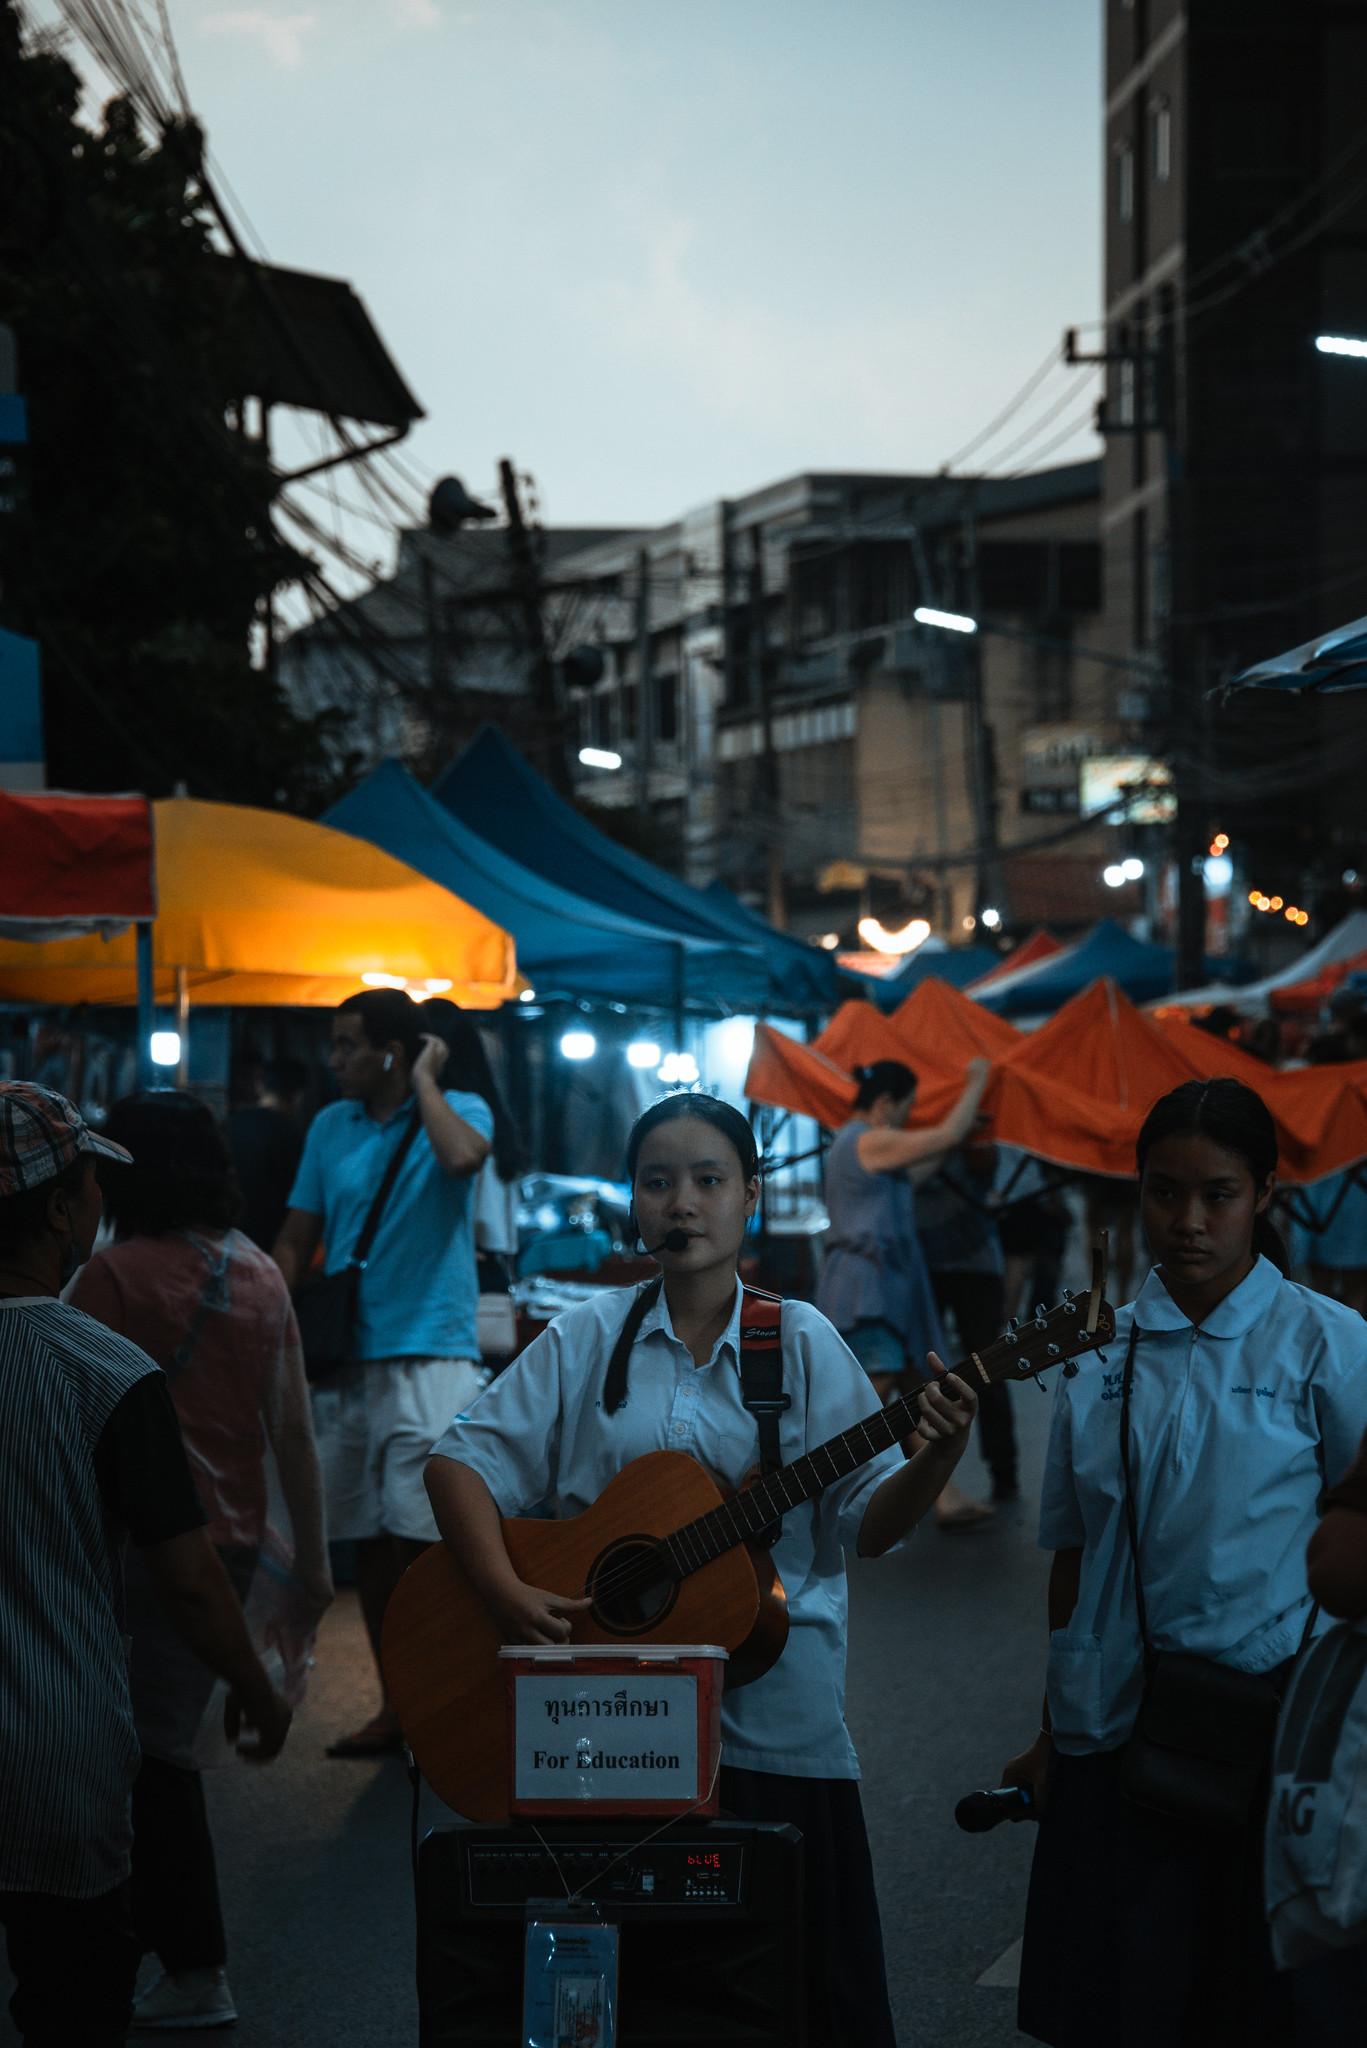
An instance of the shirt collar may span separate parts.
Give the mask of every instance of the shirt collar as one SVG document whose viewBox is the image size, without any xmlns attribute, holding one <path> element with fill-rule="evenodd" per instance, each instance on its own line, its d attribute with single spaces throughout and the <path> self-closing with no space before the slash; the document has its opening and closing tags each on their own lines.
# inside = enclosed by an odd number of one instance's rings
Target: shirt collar
<svg viewBox="0 0 1367 2048">
<path fill-rule="evenodd" d="M 1199 1327 L 1206 1337 L 1234 1338 L 1246 1335 L 1268 1310 L 1282 1279 L 1278 1269 L 1261 1254 L 1250 1272 L 1241 1283 L 1217 1305 Z M 1192 1324 L 1173 1299 L 1155 1268 L 1149 1273 L 1134 1302 L 1134 1320 L 1140 1329 L 1151 1332 L 1174 1332 L 1192 1329 Z"/>
<path fill-rule="evenodd" d="M 709 1367 L 721 1361 L 724 1352 L 729 1349 L 738 1369 L 740 1353 L 741 1310 L 743 1296 L 743 1286 L 738 1276 L 731 1316 L 707 1363 Z M 663 1333 L 669 1341 L 686 1349 L 674 1329 L 663 1285 L 657 1299 L 644 1318 L 638 1335 L 642 1339 L 657 1332 Z"/>
</svg>

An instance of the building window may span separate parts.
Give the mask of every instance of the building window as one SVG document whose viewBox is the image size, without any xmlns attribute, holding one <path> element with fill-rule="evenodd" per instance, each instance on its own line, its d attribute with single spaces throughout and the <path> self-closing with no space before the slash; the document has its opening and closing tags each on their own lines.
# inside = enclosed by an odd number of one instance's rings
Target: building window
<svg viewBox="0 0 1367 2048">
<path fill-rule="evenodd" d="M 1153 100 L 1150 109 L 1152 152 L 1152 169 L 1154 180 L 1159 183 L 1168 183 L 1172 173 L 1172 119 L 1170 103 L 1165 97 Z"/>
<path fill-rule="evenodd" d="M 1117 364 L 1115 425 L 1122 428 L 1133 428 L 1137 418 L 1137 366 L 1134 358 L 1126 357 Z"/>
<path fill-rule="evenodd" d="M 1123 224 L 1133 221 L 1135 206 L 1135 159 L 1133 146 L 1127 142 L 1119 146 L 1116 156 L 1116 184 L 1118 217 Z"/>
<path fill-rule="evenodd" d="M 675 744 L 678 739 L 678 674 L 671 672 L 660 674 L 656 679 L 656 695 L 657 739 L 663 744 Z"/>
</svg>

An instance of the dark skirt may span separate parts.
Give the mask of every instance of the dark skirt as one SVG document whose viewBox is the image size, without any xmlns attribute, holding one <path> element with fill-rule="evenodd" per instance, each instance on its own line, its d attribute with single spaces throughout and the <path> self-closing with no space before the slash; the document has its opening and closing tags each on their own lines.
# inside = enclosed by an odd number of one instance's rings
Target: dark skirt
<svg viewBox="0 0 1367 2048">
<path fill-rule="evenodd" d="M 807 1983 L 807 2019 L 809 2048 L 897 2048 L 889 2005 L 880 1921 L 858 1781 L 801 1778 L 723 1767 L 718 1794 L 722 1809 L 739 1819 L 795 1825 L 802 1833 L 805 1845 L 803 1959 Z"/>
<path fill-rule="evenodd" d="M 1364 2040 L 1360 2012 L 1339 1958 L 1288 1974 L 1273 1969 L 1263 1901 L 1262 1812 L 1243 1840 L 1214 1837 L 1139 1813 L 1122 1799 L 1117 1788 L 1122 1751 L 1081 1757 L 1054 1755 L 1030 1881 L 1021 1968 L 1018 2019 L 1021 2031 L 1054 2048 L 1239 2048 L 1344 2048 Z"/>
</svg>

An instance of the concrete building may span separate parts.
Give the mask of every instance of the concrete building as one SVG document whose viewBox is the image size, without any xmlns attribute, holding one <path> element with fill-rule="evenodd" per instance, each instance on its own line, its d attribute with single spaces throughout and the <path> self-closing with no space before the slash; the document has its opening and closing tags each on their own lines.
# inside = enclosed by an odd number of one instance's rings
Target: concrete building
<svg viewBox="0 0 1367 2048">
<path fill-rule="evenodd" d="M 1335 878 L 1361 843 L 1362 710 L 1355 704 L 1237 698 L 1221 712 L 1208 692 L 1243 666 L 1367 610 L 1367 364 L 1316 353 L 1316 334 L 1367 335 L 1367 164 L 1361 118 L 1367 91 L 1367 6 L 1356 0 L 1106 0 L 1105 146 L 1105 451 L 1101 518 L 1105 561 L 1102 645 L 1114 655 L 1153 663 L 1154 685 L 1137 678 L 1127 697 L 1134 750 L 1172 758 L 1183 812 L 1174 851 L 1188 863 L 1217 829 L 1229 833 L 1243 879 L 1288 897 L 1318 887 L 1332 915 Z"/>
<path fill-rule="evenodd" d="M 1098 465 L 1084 463 L 1004 481 L 806 472 L 734 501 L 719 501 L 653 533 L 563 558 L 558 572 L 585 590 L 576 630 L 606 648 L 605 674 L 579 706 L 581 743 L 621 755 L 622 769 L 592 771 L 585 792 L 602 805 L 647 803 L 671 828 L 681 869 L 697 882 L 719 879 L 801 933 L 848 935 L 865 910 L 897 920 L 921 908 L 949 935 L 987 906 L 1010 918 L 1088 922 L 1102 905 L 1095 854 L 1018 851 L 1077 812 L 1077 749 L 1106 747 L 1114 711 L 1077 651 L 1099 606 Z M 914 610 L 930 604 L 981 612 L 985 630 L 970 641 L 916 623 Z"/>
<path fill-rule="evenodd" d="M 1114 744 L 1116 680 L 1087 649 L 1100 601 L 1097 464 L 1086 462 L 1004 480 L 807 472 L 646 531 L 549 531 L 542 536 L 543 617 L 557 661 L 583 645 L 599 650 L 602 674 L 576 690 L 561 666 L 559 719 L 568 732 L 580 799 L 621 817 L 625 834 L 696 884 L 719 880 L 797 932 L 850 939 L 866 912 L 898 924 L 923 911 L 946 936 L 961 936 L 984 908 L 1011 922 L 1089 923 L 1105 907 L 1096 848 L 1069 839 L 1079 803 L 1079 758 Z M 362 767 L 395 752 L 422 772 L 437 769 L 483 718 L 493 718 L 536 759 L 547 721 L 531 693 L 531 666 L 503 527 L 403 534 L 395 575 L 284 646 L 280 669 L 302 709 L 344 708 L 338 753 Z M 971 639 L 916 622 L 924 605 L 980 614 L 983 630 Z"/>
<path fill-rule="evenodd" d="M 486 719 L 495 721 L 535 757 L 546 740 L 545 721 L 533 690 L 533 668 L 521 619 L 523 598 L 505 524 L 441 532 L 429 527 L 401 531 L 394 573 L 281 643 L 279 675 L 296 708 L 305 714 L 339 713 L 333 747 L 337 764 L 363 773 L 389 755 L 397 756 L 423 776 L 441 769 Z M 615 537 L 615 528 L 534 529 L 533 539 L 543 576 L 550 578 L 561 558 Z M 573 594 L 551 593 L 546 602 L 547 630 L 555 637 L 573 636 Z"/>
</svg>

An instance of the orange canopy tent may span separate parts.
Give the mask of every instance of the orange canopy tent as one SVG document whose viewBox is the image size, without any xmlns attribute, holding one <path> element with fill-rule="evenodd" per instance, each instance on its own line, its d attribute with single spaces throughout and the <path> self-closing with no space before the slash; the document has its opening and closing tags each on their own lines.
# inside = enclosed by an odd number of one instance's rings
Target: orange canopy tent
<svg viewBox="0 0 1367 2048">
<path fill-rule="evenodd" d="M 1101 980 L 1071 1000 L 1040 1030 L 1026 1035 L 976 1009 L 971 999 L 939 983 L 925 982 L 885 1027 L 897 1027 L 899 1051 L 873 1053 L 871 1057 L 902 1057 L 923 1076 L 911 1122 L 923 1126 L 942 1120 L 960 1090 L 968 1057 L 985 1051 L 995 1064 L 983 1107 L 991 1122 L 986 1136 L 1067 1169 L 1114 1176 L 1132 1175 L 1136 1134 L 1153 1101 L 1186 1080 L 1232 1074 L 1259 1090 L 1278 1124 L 1283 1177 L 1292 1181 L 1312 1181 L 1367 1157 L 1367 1063 L 1278 1074 L 1220 1039 L 1189 1025 L 1162 1025 L 1138 1010 L 1113 983 Z M 847 1122 L 856 1092 L 848 1069 L 823 1041 L 805 1047 L 759 1026 L 746 1086 L 751 1099 L 811 1115 L 830 1129 Z M 846 1020 L 838 1044 L 860 1043 L 860 1019 Z M 983 1025 L 1008 1035 L 993 1044 L 984 1042 Z"/>
<path fill-rule="evenodd" d="M 259 809 L 179 798 L 154 803 L 158 905 L 152 936 L 156 999 L 231 1005 L 334 1006 L 374 976 L 436 993 L 435 983 L 465 1007 L 494 1007 L 518 991 L 513 942 L 506 932 L 453 894 L 367 842 L 318 824 Z M 108 940 L 87 936 L 40 944 L 0 942 L 0 999 L 60 1004 L 133 1004 L 137 998 L 136 940 L 131 928 Z"/>
</svg>

